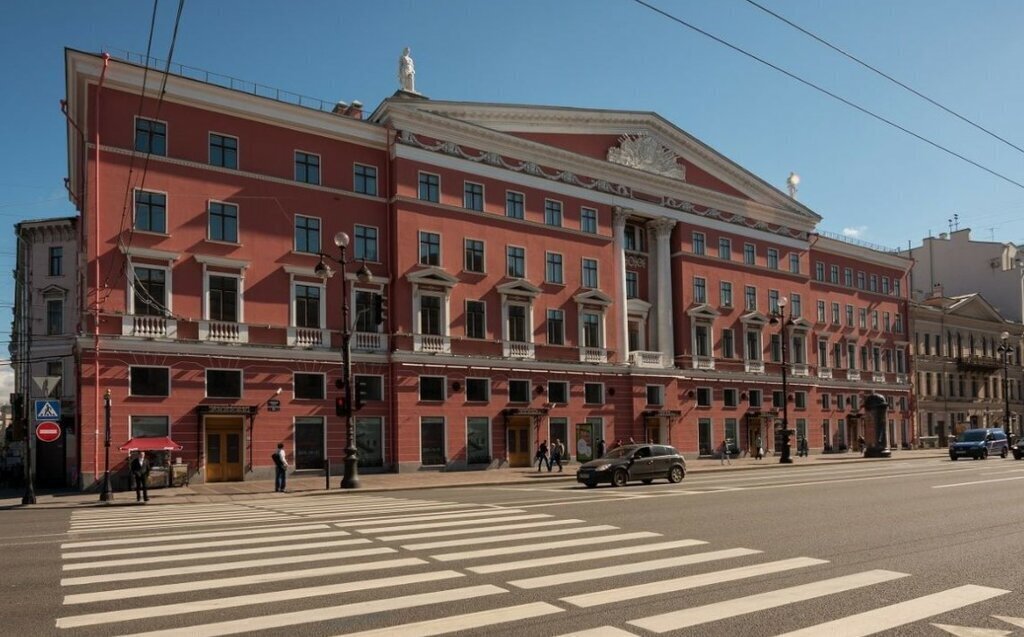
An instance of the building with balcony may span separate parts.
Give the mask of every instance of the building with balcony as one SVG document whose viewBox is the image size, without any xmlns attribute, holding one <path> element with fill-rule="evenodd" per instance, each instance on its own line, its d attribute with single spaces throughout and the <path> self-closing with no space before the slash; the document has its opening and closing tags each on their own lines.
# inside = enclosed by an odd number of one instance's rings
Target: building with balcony
<svg viewBox="0 0 1024 637">
<path fill-rule="evenodd" d="M 338 230 L 351 235 L 351 255 L 373 271 L 372 283 L 351 280 L 354 373 L 368 395 L 355 423 L 362 470 L 527 466 L 539 441 L 561 439 L 574 459 L 588 459 L 599 440 L 649 439 L 673 444 L 688 454 L 708 454 L 723 437 L 744 451 L 777 426 L 784 399 L 792 405 L 789 424 L 818 448 L 842 447 L 857 431 L 861 397 L 876 390 L 892 399 L 891 441 L 907 441 L 906 303 L 908 259 L 815 233 L 820 216 L 657 115 L 651 113 L 438 101 L 401 90 L 364 118 L 360 107 L 318 108 L 171 73 L 162 99 L 149 90 L 138 109 L 145 68 L 136 64 L 68 50 L 69 179 L 84 222 L 86 290 L 79 341 L 83 423 L 103 417 L 96 396 L 112 391 L 115 440 L 167 438 L 198 481 L 271 476 L 270 452 L 283 441 L 300 469 L 319 470 L 325 456 L 339 463 L 345 433 L 331 406 L 340 375 L 341 277 L 319 278 L 317 265 Z M 95 441 L 82 441 L 83 486 L 100 470 Z M 790 395 L 781 392 L 781 338 L 788 338 Z M 782 296 L 789 299 L 784 337 L 771 318 Z M 373 307 L 387 305 L 387 318 L 378 324 Z"/>
<path fill-rule="evenodd" d="M 917 436 L 924 444 L 946 446 L 951 436 L 967 428 L 984 427 L 1003 428 L 1016 436 L 1021 436 L 1021 415 L 1024 411 L 1022 393 L 1022 337 L 1024 333 L 1020 324 L 1006 321 L 980 293 L 953 297 L 937 296 L 912 304 L 911 311 L 914 333 L 912 347 L 915 362 L 914 381 L 917 421 Z"/>
</svg>

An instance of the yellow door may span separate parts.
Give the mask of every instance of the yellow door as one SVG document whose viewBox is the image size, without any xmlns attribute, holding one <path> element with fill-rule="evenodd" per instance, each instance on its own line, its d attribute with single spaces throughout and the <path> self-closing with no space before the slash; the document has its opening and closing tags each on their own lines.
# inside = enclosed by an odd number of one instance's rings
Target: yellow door
<svg viewBox="0 0 1024 637">
<path fill-rule="evenodd" d="M 509 419 L 507 429 L 507 446 L 508 462 L 511 467 L 527 467 L 531 465 L 531 452 L 529 440 L 530 417 Z"/>
<path fill-rule="evenodd" d="M 646 432 L 646 442 L 657 444 L 662 444 L 662 427 L 663 421 L 661 417 L 648 417 L 645 422 Z"/>
<path fill-rule="evenodd" d="M 243 480 L 243 458 L 244 454 L 243 421 L 242 417 L 209 417 L 205 419 L 206 437 L 206 478 L 207 482 L 239 481 Z"/>
</svg>

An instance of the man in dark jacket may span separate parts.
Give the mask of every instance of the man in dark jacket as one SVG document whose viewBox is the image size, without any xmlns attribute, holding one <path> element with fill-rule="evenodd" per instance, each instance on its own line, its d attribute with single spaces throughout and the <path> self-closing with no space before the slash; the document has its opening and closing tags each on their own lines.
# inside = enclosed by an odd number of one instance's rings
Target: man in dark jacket
<svg viewBox="0 0 1024 637">
<path fill-rule="evenodd" d="M 130 466 L 130 470 L 131 476 L 135 484 L 137 502 L 148 502 L 147 480 L 150 472 L 150 464 L 143 451 L 139 451 L 131 461 Z"/>
</svg>

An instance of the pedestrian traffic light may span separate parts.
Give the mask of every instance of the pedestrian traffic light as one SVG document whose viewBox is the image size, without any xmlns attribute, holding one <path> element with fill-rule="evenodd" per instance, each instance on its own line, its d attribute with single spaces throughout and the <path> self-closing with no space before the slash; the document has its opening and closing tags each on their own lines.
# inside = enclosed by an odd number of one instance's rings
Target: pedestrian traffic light
<svg viewBox="0 0 1024 637">
<path fill-rule="evenodd" d="M 349 406 L 344 396 L 336 397 L 336 416 L 342 417 L 349 416 L 350 414 Z"/>
<path fill-rule="evenodd" d="M 379 325 L 383 323 L 387 320 L 387 312 L 388 310 L 387 301 L 383 294 L 375 294 L 373 298 L 373 316 L 375 324 Z"/>
<path fill-rule="evenodd" d="M 365 401 L 368 391 L 368 383 L 364 380 L 357 380 L 355 383 L 355 388 L 354 411 L 360 411 L 365 405 Z"/>
</svg>

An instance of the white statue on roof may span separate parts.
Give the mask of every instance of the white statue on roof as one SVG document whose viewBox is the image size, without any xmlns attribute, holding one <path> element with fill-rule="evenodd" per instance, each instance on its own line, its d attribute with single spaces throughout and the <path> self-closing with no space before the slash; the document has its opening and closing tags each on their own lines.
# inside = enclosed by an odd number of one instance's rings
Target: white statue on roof
<svg viewBox="0 0 1024 637">
<path fill-rule="evenodd" d="M 411 52 L 410 47 L 405 47 L 403 53 L 399 59 L 398 76 L 400 86 L 400 90 L 413 93 L 416 93 L 415 86 L 415 69 L 413 60 L 410 54 Z"/>
</svg>

